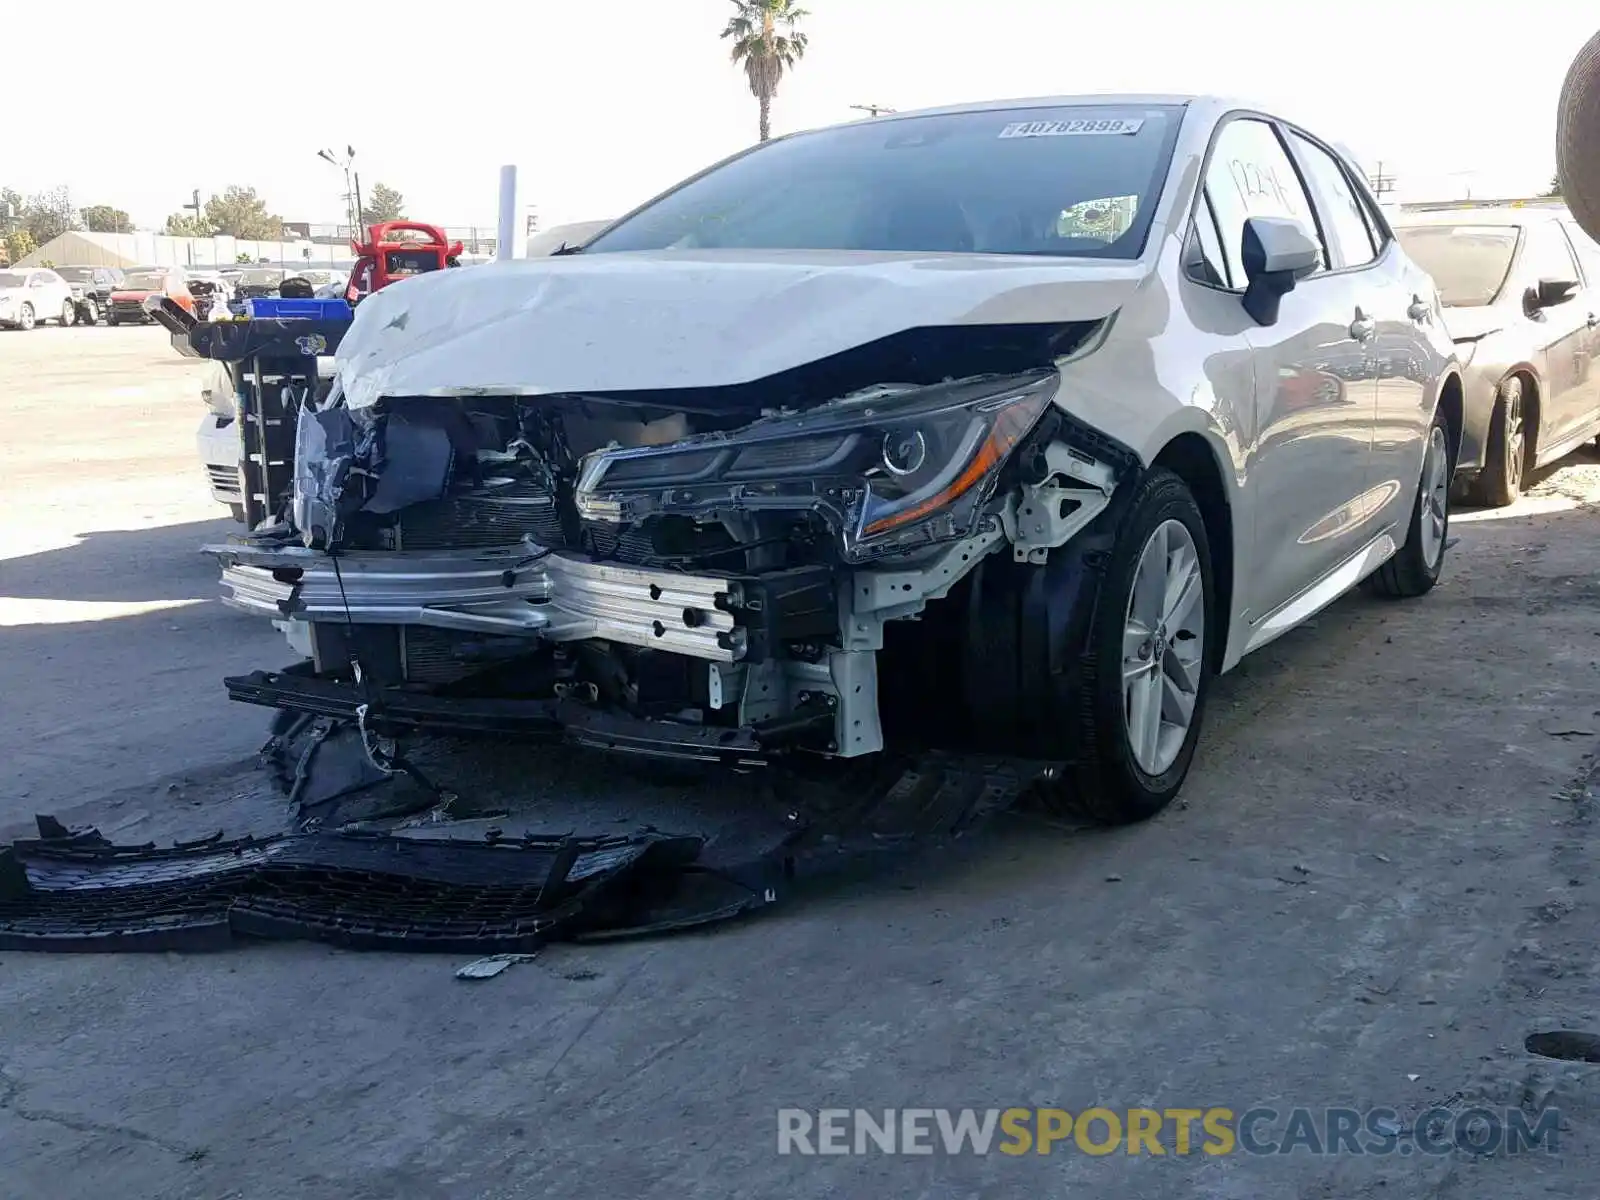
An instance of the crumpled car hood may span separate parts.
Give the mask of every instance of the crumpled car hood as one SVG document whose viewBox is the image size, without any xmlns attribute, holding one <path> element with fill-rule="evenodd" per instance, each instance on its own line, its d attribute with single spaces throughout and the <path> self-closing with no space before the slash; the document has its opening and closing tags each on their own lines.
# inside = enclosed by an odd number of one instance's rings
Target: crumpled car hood
<svg viewBox="0 0 1600 1200">
<path fill-rule="evenodd" d="M 1125 304 L 1148 270 L 1137 263 L 1008 256 L 805 251 L 701 252 L 670 251 L 548 258 L 429 273 L 391 285 L 363 301 L 336 354 L 342 390 L 351 408 L 369 407 L 383 397 L 593 393 L 725 386 L 748 383 L 906 330 L 934 326 L 1065 322 L 1101 319 Z"/>
</svg>

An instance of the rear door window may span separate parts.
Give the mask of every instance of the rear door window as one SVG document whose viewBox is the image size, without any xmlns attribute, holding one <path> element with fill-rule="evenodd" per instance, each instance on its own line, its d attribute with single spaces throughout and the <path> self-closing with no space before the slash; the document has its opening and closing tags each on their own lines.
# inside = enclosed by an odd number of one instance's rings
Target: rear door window
<svg viewBox="0 0 1600 1200">
<path fill-rule="evenodd" d="M 1292 130 L 1289 135 L 1305 168 L 1309 183 L 1316 194 L 1318 210 L 1323 220 L 1323 232 L 1337 267 L 1347 268 L 1364 266 L 1376 259 L 1378 247 L 1362 203 L 1356 194 L 1342 164 L 1324 148 Z"/>
</svg>

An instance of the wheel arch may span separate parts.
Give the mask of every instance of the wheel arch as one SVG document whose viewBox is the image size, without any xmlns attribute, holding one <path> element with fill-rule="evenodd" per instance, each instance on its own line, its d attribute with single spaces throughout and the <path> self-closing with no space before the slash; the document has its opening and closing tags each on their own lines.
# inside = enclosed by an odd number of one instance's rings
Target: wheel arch
<svg viewBox="0 0 1600 1200">
<path fill-rule="evenodd" d="M 1224 669 L 1233 622 L 1237 539 L 1234 523 L 1234 508 L 1221 454 L 1204 434 L 1188 429 L 1169 439 L 1149 464 L 1152 469 L 1168 469 L 1183 480 L 1193 495 L 1202 515 L 1211 552 L 1212 571 L 1217 603 L 1212 606 L 1213 615 L 1210 641 L 1213 669 L 1219 672 Z"/>
<path fill-rule="evenodd" d="M 1459 371 L 1451 370 L 1441 379 L 1435 404 L 1435 411 L 1444 418 L 1450 442 L 1451 463 L 1459 462 L 1460 450 L 1465 426 L 1464 387 Z"/>
<path fill-rule="evenodd" d="M 1523 386 L 1523 424 L 1527 445 L 1528 462 L 1530 466 L 1535 459 L 1539 449 L 1542 415 L 1542 389 L 1538 371 L 1531 363 L 1520 362 L 1512 365 L 1503 373 L 1495 388 L 1494 411 L 1498 411 L 1500 400 L 1500 390 L 1506 381 L 1514 377 L 1520 378 Z"/>
</svg>

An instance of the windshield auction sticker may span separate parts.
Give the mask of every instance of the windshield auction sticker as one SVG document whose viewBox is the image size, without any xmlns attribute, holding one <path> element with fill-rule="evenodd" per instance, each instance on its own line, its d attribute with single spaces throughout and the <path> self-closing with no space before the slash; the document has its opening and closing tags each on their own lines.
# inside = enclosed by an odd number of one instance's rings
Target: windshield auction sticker
<svg viewBox="0 0 1600 1200">
<path fill-rule="evenodd" d="M 1143 119 L 1077 119 L 1079 120 L 1018 122 L 1006 125 L 998 136 L 1003 139 L 1016 138 L 1104 135 L 1125 135 L 1138 133 L 1144 123 Z"/>
</svg>

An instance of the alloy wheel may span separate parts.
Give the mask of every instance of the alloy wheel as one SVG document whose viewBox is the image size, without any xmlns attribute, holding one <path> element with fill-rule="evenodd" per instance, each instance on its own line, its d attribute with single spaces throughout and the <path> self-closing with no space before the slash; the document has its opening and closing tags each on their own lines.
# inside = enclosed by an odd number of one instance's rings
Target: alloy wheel
<svg viewBox="0 0 1600 1200">
<path fill-rule="evenodd" d="M 28 304 L 23 304 L 19 312 L 19 327 L 26 332 L 35 328 L 35 315 L 32 306 Z"/>
<path fill-rule="evenodd" d="M 1125 722 L 1133 758 L 1146 774 L 1159 777 L 1178 759 L 1192 723 L 1201 678 L 1205 640 L 1205 595 L 1198 551 L 1191 533 L 1182 522 L 1168 518 L 1152 532 L 1141 553 L 1135 570 L 1125 618 L 1122 671 Z"/>
<path fill-rule="evenodd" d="M 1422 540 L 1423 561 L 1431 569 L 1437 565 L 1443 553 L 1448 519 L 1448 495 L 1450 479 L 1449 456 L 1444 429 L 1436 424 L 1430 432 L 1424 462 L 1419 510 L 1419 534 Z"/>
<path fill-rule="evenodd" d="M 1523 422 L 1521 386 L 1508 389 L 1505 399 L 1505 470 L 1510 492 L 1514 496 L 1520 493 L 1526 450 L 1526 434 Z"/>
</svg>

